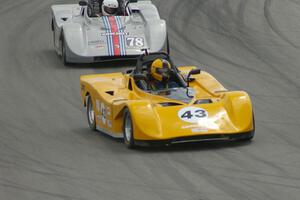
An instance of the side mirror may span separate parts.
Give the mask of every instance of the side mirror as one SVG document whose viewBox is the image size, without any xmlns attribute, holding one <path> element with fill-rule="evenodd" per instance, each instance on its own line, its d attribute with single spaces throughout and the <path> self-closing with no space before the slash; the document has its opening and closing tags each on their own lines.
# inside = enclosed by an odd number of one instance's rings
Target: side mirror
<svg viewBox="0 0 300 200">
<path fill-rule="evenodd" d="M 137 0 L 129 0 L 130 3 L 137 3 L 139 1 Z"/>
<path fill-rule="evenodd" d="M 190 79 L 191 75 L 196 75 L 201 73 L 201 70 L 199 69 L 194 69 L 190 71 L 187 77 L 187 81 L 188 85 L 189 88 L 189 83 L 195 80 L 196 79 L 191 78 Z"/>
<path fill-rule="evenodd" d="M 147 79 L 146 75 L 142 74 L 134 74 L 133 77 L 134 80 L 146 80 Z"/>
<path fill-rule="evenodd" d="M 188 75 L 189 78 L 191 75 L 196 75 L 201 73 L 201 70 L 199 69 L 194 69 L 190 71 Z"/>
<path fill-rule="evenodd" d="M 80 6 L 87 6 L 88 4 L 88 2 L 84 0 L 80 0 L 79 3 Z"/>
</svg>

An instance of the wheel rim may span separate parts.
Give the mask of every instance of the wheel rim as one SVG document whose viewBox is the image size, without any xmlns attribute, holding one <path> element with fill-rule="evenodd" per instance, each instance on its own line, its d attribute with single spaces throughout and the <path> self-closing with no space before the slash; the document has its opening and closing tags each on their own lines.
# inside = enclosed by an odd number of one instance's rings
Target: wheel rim
<svg viewBox="0 0 300 200">
<path fill-rule="evenodd" d="M 132 129 L 132 122 L 130 116 L 127 114 L 125 122 L 125 136 L 127 141 L 129 142 L 131 141 Z"/>
<path fill-rule="evenodd" d="M 89 120 L 90 124 L 94 124 L 95 118 L 94 120 L 95 116 L 94 118 L 95 114 L 94 116 L 94 110 L 92 104 L 92 103 L 89 99 L 89 103 L 88 112 Z"/>
</svg>

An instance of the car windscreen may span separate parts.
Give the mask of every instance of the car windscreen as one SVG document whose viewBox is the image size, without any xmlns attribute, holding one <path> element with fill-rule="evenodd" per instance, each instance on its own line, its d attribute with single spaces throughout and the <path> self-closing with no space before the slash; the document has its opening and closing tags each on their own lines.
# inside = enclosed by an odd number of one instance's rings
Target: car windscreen
<svg viewBox="0 0 300 200">
<path fill-rule="evenodd" d="M 185 103 L 189 103 L 193 99 L 195 95 L 195 90 L 192 88 L 188 88 L 181 87 L 177 88 L 172 88 L 160 90 L 158 90 L 152 91 L 154 90 L 146 91 L 154 95 L 156 95 L 164 97 L 175 100 L 180 101 Z"/>
</svg>

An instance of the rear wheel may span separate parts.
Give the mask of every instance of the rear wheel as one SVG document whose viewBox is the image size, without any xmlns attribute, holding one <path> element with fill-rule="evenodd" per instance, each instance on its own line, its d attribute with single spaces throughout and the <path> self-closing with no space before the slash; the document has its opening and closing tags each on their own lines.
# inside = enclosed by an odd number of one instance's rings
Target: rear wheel
<svg viewBox="0 0 300 200">
<path fill-rule="evenodd" d="M 54 24 L 54 20 L 52 19 L 51 25 L 51 29 L 53 33 L 53 42 L 54 48 L 56 48 L 55 41 L 56 37 L 55 39 L 55 31 Z"/>
<path fill-rule="evenodd" d="M 62 37 L 61 41 L 61 45 L 62 59 L 63 64 L 66 66 L 70 64 L 67 60 L 66 49 L 66 43 L 64 37 Z"/>
<path fill-rule="evenodd" d="M 169 40 L 168 34 L 167 34 L 165 43 L 163 49 L 163 51 L 169 55 L 170 55 L 170 51 Z"/>
<path fill-rule="evenodd" d="M 91 129 L 91 130 L 95 131 L 96 129 L 96 121 L 95 114 L 93 106 L 93 104 L 91 96 L 87 96 L 87 117 L 89 126 Z"/>
<path fill-rule="evenodd" d="M 123 129 L 124 142 L 126 146 L 130 149 L 134 148 L 135 146 L 133 130 L 133 125 L 131 116 L 130 111 L 126 108 L 124 112 L 124 116 Z"/>
</svg>

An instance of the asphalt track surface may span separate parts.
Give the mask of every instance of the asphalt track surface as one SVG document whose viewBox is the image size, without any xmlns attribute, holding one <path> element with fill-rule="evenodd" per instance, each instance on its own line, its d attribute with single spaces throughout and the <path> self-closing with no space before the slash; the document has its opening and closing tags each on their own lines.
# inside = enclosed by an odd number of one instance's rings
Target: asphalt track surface
<svg viewBox="0 0 300 200">
<path fill-rule="evenodd" d="M 80 100 L 79 76 L 83 74 L 112 72 L 125 70 L 127 63 L 106 63 L 92 66 L 80 65 L 67 67 L 63 66 L 53 49 L 50 27 L 50 5 L 56 3 L 71 3 L 76 1 L 34 0 L 0 1 L 0 124 L 0 200 L 44 200 L 53 199 L 96 200 L 227 200 L 263 200 L 276 199 L 300 200 L 300 29 L 300 0 L 155 0 L 163 18 L 167 19 L 173 57 L 178 64 L 196 65 L 211 73 L 229 89 L 243 89 L 251 94 L 255 110 L 257 128 L 255 140 L 251 143 L 205 143 L 164 148 L 128 150 L 122 143 L 89 130 Z"/>
</svg>

